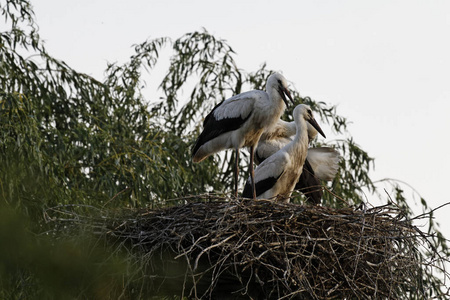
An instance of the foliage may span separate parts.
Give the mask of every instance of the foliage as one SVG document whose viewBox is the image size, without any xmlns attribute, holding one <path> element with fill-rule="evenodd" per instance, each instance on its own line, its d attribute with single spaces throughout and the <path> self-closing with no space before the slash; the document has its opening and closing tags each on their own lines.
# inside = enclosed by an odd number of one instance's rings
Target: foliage
<svg viewBox="0 0 450 300">
<path fill-rule="evenodd" d="M 53 205 L 57 203 L 76 203 L 81 202 L 104 203 L 114 197 L 116 202 L 132 206 L 158 204 L 158 200 L 180 196 L 183 191 L 199 192 L 206 185 L 215 186 L 211 179 L 199 182 L 191 180 L 198 171 L 214 175 L 219 170 L 214 164 L 192 166 L 187 156 L 188 144 L 184 137 L 167 130 L 158 123 L 164 120 L 149 109 L 140 91 L 140 73 L 144 64 L 151 68 L 157 57 L 157 49 L 165 43 L 164 39 L 149 42 L 136 47 L 137 52 L 128 63 L 122 66 L 110 65 L 107 70 L 105 82 L 101 83 L 86 75 L 78 73 L 62 62 L 50 57 L 36 35 L 26 36 L 13 23 L 13 29 L 1 35 L 1 110 L 2 142 L 0 150 L 3 167 L 23 170 L 22 166 L 27 166 L 26 174 L 32 174 L 36 181 L 49 183 L 55 196 L 41 198 L 42 204 Z M 8 200 L 16 193 L 22 193 L 27 182 L 5 172 L 3 180 L 3 194 Z M 21 53 L 30 47 L 37 53 L 25 59 Z M 21 6 L 21 15 L 32 15 L 28 6 Z M 24 199 L 26 195 L 17 195 L 16 199 Z M 10 20 L 16 20 L 13 14 Z"/>
<path fill-rule="evenodd" d="M 2 33 L 1 107 L 2 111 L 2 150 L 4 154 L 14 153 L 15 159 L 5 161 L 5 166 L 13 163 L 26 165 L 37 180 L 51 181 L 54 191 L 69 203 L 89 201 L 104 203 L 116 196 L 115 201 L 134 206 L 160 204 L 161 199 L 168 199 L 211 190 L 229 192 L 231 185 L 231 152 L 211 158 L 204 164 L 191 165 L 189 148 L 200 129 L 201 118 L 218 102 L 245 89 L 264 89 L 266 78 L 272 73 L 263 66 L 252 74 L 237 68 L 233 58 L 234 52 L 225 42 L 212 36 L 205 31 L 186 34 L 172 43 L 166 38 L 150 40 L 136 46 L 136 52 L 125 65 L 108 65 L 105 82 L 100 82 L 84 74 L 78 73 L 63 62 L 52 58 L 46 51 L 32 26 L 29 36 L 16 27 L 19 17 L 9 10 L 4 13 L 13 22 L 11 31 Z M 362 201 L 362 186 L 373 188 L 368 173 L 372 159 L 350 139 L 335 142 L 346 158 L 342 164 L 344 171 L 333 184 L 334 193 L 354 204 Z M 147 101 L 142 93 L 142 69 L 151 70 L 157 62 L 162 47 L 170 44 L 174 52 L 168 71 L 160 85 L 164 95 L 162 101 Z M 346 120 L 336 114 L 336 108 L 308 98 L 302 98 L 294 89 L 293 94 L 296 103 L 306 102 L 338 133 L 345 132 Z M 196 82 L 188 96 L 181 92 L 192 78 Z M 30 7 L 23 5 L 19 14 L 27 16 L 32 25 Z M 25 59 L 21 53 L 31 47 L 35 54 Z M 245 178 L 247 161 L 243 161 L 241 179 Z M 54 197 L 45 197 L 45 204 L 54 205 L 51 201 Z M 13 192 L 4 188 L 4 194 L 11 196 Z M 7 184 L 17 189 L 22 184 Z M 326 201 L 333 205 L 333 196 Z"/>
<path fill-rule="evenodd" d="M 30 224 L 24 221 L 24 216 L 3 205 L 0 205 L 0 240 L 2 244 L 0 248 L 0 299 L 63 299 L 84 296 L 90 299 L 107 299 L 111 289 L 119 290 L 122 285 L 122 275 L 126 273 L 126 265 L 123 260 L 108 259 L 108 264 L 103 263 L 109 255 L 96 241 L 79 235 L 72 239 L 56 240 L 54 236 L 42 235 L 36 236 L 29 231 Z"/>
<path fill-rule="evenodd" d="M 111 64 L 107 67 L 104 80 L 100 81 L 79 72 L 49 54 L 40 39 L 30 2 L 26 0 L 1 0 L 0 10 L 8 29 L 0 33 L 0 202 L 19 218 L 30 219 L 29 229 L 36 232 L 42 231 L 42 209 L 61 204 L 76 204 L 113 207 L 167 206 L 170 199 L 179 199 L 183 196 L 213 191 L 227 193 L 232 190 L 233 155 L 231 150 L 210 158 L 199 164 L 192 164 L 190 157 L 190 148 L 199 132 L 202 118 L 220 101 L 234 94 L 251 89 L 263 89 L 267 78 L 272 72 L 263 64 L 258 71 L 248 72 L 238 68 L 234 60 L 235 53 L 226 42 L 211 35 L 205 30 L 186 34 L 174 41 L 168 38 L 149 40 L 135 46 L 135 52 L 127 63 L 121 65 Z M 336 107 L 303 96 L 293 89 L 294 102 L 309 104 L 322 121 L 330 126 L 335 134 L 341 135 L 344 139 L 327 142 L 339 150 L 342 155 L 341 170 L 335 180 L 328 186 L 330 193 L 325 193 L 325 204 L 334 208 L 364 203 L 364 191 L 375 192 L 375 186 L 369 175 L 374 162 L 367 152 L 361 149 L 346 130 L 347 120 L 336 113 Z M 162 50 L 171 52 L 169 67 L 159 87 L 162 94 L 161 100 L 147 99 L 143 91 L 145 71 L 153 71 Z M 430 232 L 437 231 L 437 246 L 448 254 L 445 240 L 431 223 Z M 396 200 L 400 206 L 409 207 L 402 191 L 398 190 Z M 246 178 L 248 157 L 243 156 L 240 179 Z M 316 144 L 326 144 L 324 140 L 317 140 Z M 22 231 L 17 235 L 29 238 Z M 285 116 L 291 116 L 292 106 Z"/>
</svg>

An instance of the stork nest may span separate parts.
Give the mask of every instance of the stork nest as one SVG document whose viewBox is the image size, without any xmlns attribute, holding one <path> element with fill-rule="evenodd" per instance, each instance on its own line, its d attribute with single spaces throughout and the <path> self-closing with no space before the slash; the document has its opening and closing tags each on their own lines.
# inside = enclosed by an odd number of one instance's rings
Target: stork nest
<svg viewBox="0 0 450 300">
<path fill-rule="evenodd" d="M 366 299 L 376 298 L 403 299 L 407 297 L 421 298 L 426 290 L 422 283 L 424 262 L 419 252 L 420 247 L 428 243 L 427 236 L 407 220 L 399 208 L 392 206 L 335 209 L 317 206 L 307 206 L 263 200 L 241 200 L 223 199 L 200 202 L 195 202 L 154 210 L 144 210 L 113 217 L 93 218 L 89 223 L 94 229 L 94 233 L 101 236 L 117 249 L 126 250 L 140 268 L 142 282 L 141 291 L 147 291 L 149 295 L 173 295 L 190 298 L 215 299 Z"/>
</svg>

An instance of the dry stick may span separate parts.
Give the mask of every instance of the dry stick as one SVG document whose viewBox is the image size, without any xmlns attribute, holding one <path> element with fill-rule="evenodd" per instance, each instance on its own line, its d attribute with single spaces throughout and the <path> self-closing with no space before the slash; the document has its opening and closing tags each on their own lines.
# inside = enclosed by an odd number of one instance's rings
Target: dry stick
<svg viewBox="0 0 450 300">
<path fill-rule="evenodd" d="M 360 236 L 358 240 L 358 242 L 356 254 L 356 260 L 355 267 L 353 275 L 353 279 L 355 278 L 358 266 L 359 260 L 359 254 L 361 245 L 361 241 L 363 237 L 364 233 L 365 223 L 365 219 L 366 207 L 364 204 L 364 210 L 362 216 L 363 220 L 360 232 Z"/>
<path fill-rule="evenodd" d="M 423 218 L 428 215 L 429 215 L 435 211 L 447 205 L 450 205 L 450 202 L 446 202 L 448 203 L 445 203 L 441 205 L 436 208 L 431 210 L 428 212 L 422 214 L 410 219 L 411 220 L 413 220 Z"/>
<path fill-rule="evenodd" d="M 234 234 L 230 236 L 218 243 L 210 246 L 201 251 L 201 252 L 197 257 L 195 260 L 194 266 L 194 270 L 196 270 L 198 265 L 198 262 L 201 256 L 206 252 L 214 248 L 218 247 L 222 245 L 232 238 L 236 236 L 236 234 Z"/>
<path fill-rule="evenodd" d="M 185 256 L 189 253 L 193 251 L 192 250 L 201 240 L 206 239 L 209 237 L 209 234 L 207 234 L 199 238 L 185 251 L 174 257 L 176 258 L 173 259 L 177 259 L 183 256 Z M 194 271 L 196 268 L 196 266 L 194 266 Z"/>
<path fill-rule="evenodd" d="M 103 208 L 111 202 L 121 194 L 130 189 L 132 188 L 128 187 L 120 191 L 109 200 L 106 202 L 105 203 L 102 207 Z"/>
</svg>

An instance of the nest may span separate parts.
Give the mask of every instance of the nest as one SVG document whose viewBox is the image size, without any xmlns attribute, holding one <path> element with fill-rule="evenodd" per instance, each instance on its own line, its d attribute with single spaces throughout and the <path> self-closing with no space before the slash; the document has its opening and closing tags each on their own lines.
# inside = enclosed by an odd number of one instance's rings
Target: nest
<svg viewBox="0 0 450 300">
<path fill-rule="evenodd" d="M 145 278 L 144 286 L 150 295 L 173 295 L 190 298 L 217 299 L 366 299 L 376 298 L 403 299 L 407 296 L 421 298 L 424 288 L 421 280 L 423 263 L 418 250 L 427 238 L 406 219 L 398 208 L 391 206 L 384 206 L 367 209 L 361 208 L 334 209 L 317 206 L 306 206 L 262 200 L 242 200 L 220 199 L 209 202 L 191 202 L 183 205 L 153 210 L 142 210 L 127 216 L 104 218 L 91 221 L 99 234 L 117 247 L 122 247 L 137 259 Z"/>
</svg>

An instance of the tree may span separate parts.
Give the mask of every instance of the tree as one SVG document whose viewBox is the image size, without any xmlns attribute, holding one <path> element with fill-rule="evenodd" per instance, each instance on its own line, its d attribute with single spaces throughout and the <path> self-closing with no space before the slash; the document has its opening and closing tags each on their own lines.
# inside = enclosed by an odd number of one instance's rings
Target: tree
<svg viewBox="0 0 450 300">
<path fill-rule="evenodd" d="M 229 193 L 232 189 L 233 155 L 231 151 L 209 158 L 200 164 L 192 164 L 190 157 L 190 148 L 199 132 L 202 118 L 219 102 L 232 95 L 251 89 L 263 89 L 270 72 L 263 63 L 258 71 L 248 72 L 237 67 L 233 50 L 225 41 L 211 35 L 205 30 L 186 34 L 174 41 L 169 38 L 151 39 L 135 46 L 135 54 L 124 65 L 110 64 L 107 69 L 105 81 L 100 81 L 79 72 L 49 54 L 40 39 L 31 4 L 26 0 L 5 0 L 0 8 L 9 30 L 0 33 L 0 198 L 3 206 L 32 221 L 32 232 L 42 232 L 42 209 L 63 204 L 79 204 L 100 207 L 154 207 L 182 203 L 182 197 L 208 192 Z M 293 91 L 295 103 L 307 103 L 323 122 L 330 124 L 335 133 L 340 134 L 345 138 L 328 143 L 338 149 L 344 158 L 338 176 L 328 187 L 330 193 L 325 193 L 325 206 L 338 207 L 364 204 L 364 191 L 375 192 L 376 188 L 369 174 L 374 162 L 367 152 L 360 148 L 347 131 L 347 119 L 337 114 L 336 107 L 307 97 L 302 98 L 297 91 Z M 159 86 L 162 92 L 161 100 L 146 99 L 143 91 L 145 71 L 151 71 L 157 63 L 160 51 L 171 51 L 170 66 Z M 445 240 L 432 221 L 428 232 L 437 232 L 434 237 L 435 247 L 445 254 L 449 254 Z M 394 184 L 392 200 L 412 214 L 400 186 Z M 439 290 L 439 279 L 431 274 L 425 274 L 425 279 L 433 283 L 434 289 Z M 247 168 L 243 167 L 239 178 L 245 178 Z M 425 200 L 421 198 L 424 209 L 429 209 Z M 248 165 L 248 157 L 244 155 L 243 165 Z M 286 113 L 286 119 L 291 116 L 292 108 Z M 303 201 L 298 194 L 295 201 Z"/>
</svg>

